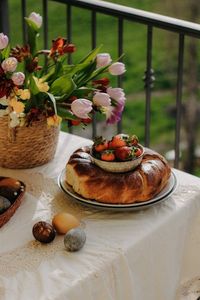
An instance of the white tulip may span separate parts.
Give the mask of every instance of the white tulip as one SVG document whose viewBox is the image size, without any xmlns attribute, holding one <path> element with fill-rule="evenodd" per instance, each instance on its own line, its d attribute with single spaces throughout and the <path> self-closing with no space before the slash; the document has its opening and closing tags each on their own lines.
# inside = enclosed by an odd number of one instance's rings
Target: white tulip
<svg viewBox="0 0 200 300">
<path fill-rule="evenodd" d="M 111 105 L 111 101 L 110 96 L 106 93 L 97 92 L 94 96 L 93 99 L 93 103 L 98 106 L 104 106 L 106 107 Z"/>
<path fill-rule="evenodd" d="M 4 71 L 7 72 L 14 72 L 16 70 L 18 62 L 16 58 L 14 57 L 10 57 L 6 59 L 2 62 L 2 64 L 1 65 Z"/>
<path fill-rule="evenodd" d="M 1 50 L 7 47 L 9 40 L 6 34 L 5 36 L 3 33 L 0 33 L 0 50 Z"/>
<path fill-rule="evenodd" d="M 11 78 L 14 83 L 14 84 L 19 86 L 23 85 L 25 79 L 25 75 L 21 72 L 16 72 L 15 74 L 14 72 Z"/>
<path fill-rule="evenodd" d="M 34 12 L 33 12 L 29 15 L 28 19 L 35 23 L 36 24 L 38 28 L 40 28 L 42 24 L 42 16 L 39 16 L 41 15 Z"/>
<path fill-rule="evenodd" d="M 124 64 L 120 62 L 115 62 L 117 63 L 113 63 L 108 69 L 110 74 L 113 75 L 120 75 L 124 73 L 126 71 L 125 66 Z"/>
<path fill-rule="evenodd" d="M 88 114 L 89 113 L 91 112 L 93 108 L 92 106 L 92 102 L 86 99 L 77 99 L 73 101 L 71 105 L 71 109 L 74 115 L 78 117 L 78 118 L 85 119 L 89 117 Z"/>
<path fill-rule="evenodd" d="M 108 53 L 99 53 L 101 54 L 97 54 L 96 60 L 97 66 L 97 68 L 103 67 L 109 64 L 109 62 L 110 64 L 112 60 L 110 54 Z"/>
</svg>

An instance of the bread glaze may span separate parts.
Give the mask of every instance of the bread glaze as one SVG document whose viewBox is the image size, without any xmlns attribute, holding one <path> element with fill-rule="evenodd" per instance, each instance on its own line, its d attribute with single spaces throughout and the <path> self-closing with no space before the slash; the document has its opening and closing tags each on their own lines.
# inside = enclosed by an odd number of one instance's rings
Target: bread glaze
<svg viewBox="0 0 200 300">
<path fill-rule="evenodd" d="M 75 192 L 85 198 L 104 203 L 117 204 L 130 204 L 130 203 L 147 201 L 156 196 L 166 185 L 169 179 L 171 173 L 171 169 L 168 163 L 164 157 L 158 153 L 152 150 L 146 149 L 141 163 L 135 170 L 124 173 L 110 173 L 100 168 L 92 163 L 89 153 L 89 147 L 82 147 L 74 152 L 71 156 L 66 166 L 66 182 L 72 187 Z"/>
</svg>

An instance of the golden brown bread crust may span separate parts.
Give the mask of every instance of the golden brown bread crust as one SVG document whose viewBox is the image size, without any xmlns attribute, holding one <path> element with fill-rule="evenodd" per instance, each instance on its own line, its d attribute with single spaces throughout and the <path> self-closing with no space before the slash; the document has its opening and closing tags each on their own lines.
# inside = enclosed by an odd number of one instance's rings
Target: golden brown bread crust
<svg viewBox="0 0 200 300">
<path fill-rule="evenodd" d="M 147 201 L 151 199 L 161 191 L 166 185 L 171 173 L 171 169 L 164 157 L 154 151 L 149 149 L 145 149 L 145 153 L 141 165 L 132 171 L 124 173 L 110 173 L 103 170 L 91 162 L 89 151 L 89 147 L 84 147 L 75 151 L 70 158 L 66 166 L 66 181 L 73 189 L 77 193 L 85 198 L 95 200 L 99 202 L 114 204 L 130 204 L 130 203 Z"/>
</svg>

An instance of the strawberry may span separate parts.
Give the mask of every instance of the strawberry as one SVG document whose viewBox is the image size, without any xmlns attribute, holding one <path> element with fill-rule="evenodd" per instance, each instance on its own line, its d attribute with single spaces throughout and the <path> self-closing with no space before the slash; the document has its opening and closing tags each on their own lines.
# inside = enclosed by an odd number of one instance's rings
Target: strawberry
<svg viewBox="0 0 200 300">
<path fill-rule="evenodd" d="M 101 155 L 101 160 L 106 161 L 114 161 L 115 159 L 115 155 L 113 150 L 106 150 L 102 152 Z"/>
<path fill-rule="evenodd" d="M 123 161 L 132 159 L 134 155 L 134 152 L 132 147 L 124 146 L 122 147 L 120 147 L 115 150 L 115 155 L 117 159 Z"/>
<path fill-rule="evenodd" d="M 113 136 L 112 140 L 109 143 L 109 149 L 115 149 L 119 147 L 122 147 L 127 145 L 127 143 L 129 136 L 125 134 L 120 134 Z"/>
<path fill-rule="evenodd" d="M 134 146 L 136 146 L 137 145 L 139 141 L 137 136 L 136 135 L 132 135 L 129 140 L 130 140 L 130 144 Z"/>
<path fill-rule="evenodd" d="M 84 124 L 88 124 L 92 122 L 92 119 L 90 118 L 86 118 L 81 120 Z"/>
<path fill-rule="evenodd" d="M 108 141 L 101 136 L 100 137 L 96 137 L 94 142 L 93 149 L 97 152 L 101 152 L 107 149 L 108 149 Z"/>
<path fill-rule="evenodd" d="M 71 120 L 71 124 L 75 126 L 78 126 L 81 122 L 81 120 L 79 119 L 75 119 L 77 120 Z"/>
<path fill-rule="evenodd" d="M 134 153 L 135 156 L 137 157 L 141 155 L 142 153 L 142 149 L 138 148 L 135 148 Z"/>
</svg>

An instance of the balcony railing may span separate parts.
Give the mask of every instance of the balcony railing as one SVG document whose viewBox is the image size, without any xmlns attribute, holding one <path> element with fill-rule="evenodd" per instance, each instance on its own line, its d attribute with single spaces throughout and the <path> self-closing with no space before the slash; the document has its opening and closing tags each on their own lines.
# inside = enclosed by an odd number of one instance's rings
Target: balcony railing
<svg viewBox="0 0 200 300">
<path fill-rule="evenodd" d="M 174 147 L 175 151 L 174 167 L 179 168 L 180 141 L 182 96 L 183 82 L 183 67 L 184 61 L 185 39 L 186 36 L 190 36 L 196 38 L 200 38 L 200 25 L 193 23 L 176 19 L 124 6 L 98 0 L 51 0 L 53 2 L 62 3 L 66 12 L 66 34 L 69 41 L 72 40 L 72 7 L 77 7 L 91 12 L 91 48 L 96 47 L 97 35 L 97 14 L 109 15 L 118 19 L 118 29 L 117 33 L 118 43 L 118 55 L 121 56 L 124 49 L 124 21 L 126 20 L 137 23 L 140 23 L 147 27 L 146 36 L 146 59 L 145 82 L 146 103 L 145 106 L 145 145 L 149 147 L 150 141 L 151 108 L 151 89 L 154 76 L 152 66 L 152 53 L 154 28 L 158 28 L 162 30 L 175 33 L 178 37 L 177 73 L 176 86 L 176 116 L 175 139 Z M 0 30 L 6 33 L 9 31 L 8 12 L 8 0 L 1 0 L 0 5 Z M 48 44 L 48 22 L 50 22 L 48 14 L 48 5 L 51 1 L 45 0 L 41 0 L 43 9 L 44 33 L 44 47 L 46 48 Z M 21 0 L 23 37 L 26 41 L 26 29 L 24 19 L 26 12 L 27 0 Z M 93 121 L 93 136 L 96 136 L 96 120 Z M 119 86 L 123 86 L 123 77 L 120 77 L 118 82 Z M 122 132 L 122 125 L 121 122 L 118 126 L 118 132 Z"/>
</svg>

